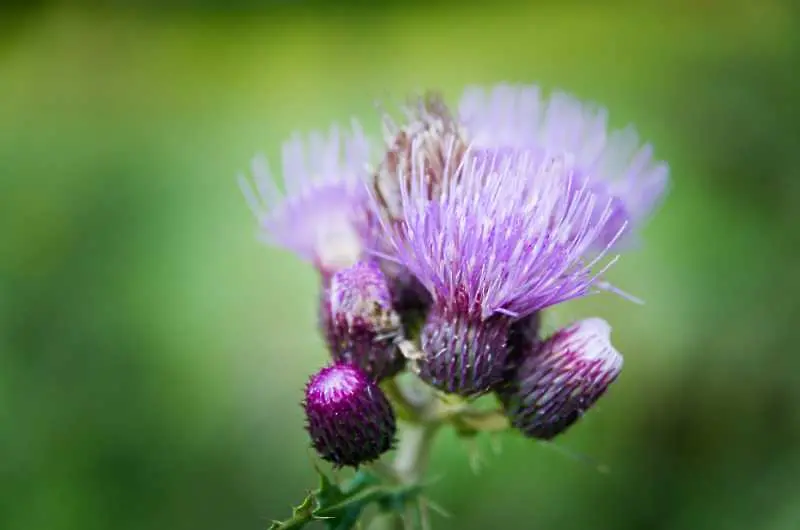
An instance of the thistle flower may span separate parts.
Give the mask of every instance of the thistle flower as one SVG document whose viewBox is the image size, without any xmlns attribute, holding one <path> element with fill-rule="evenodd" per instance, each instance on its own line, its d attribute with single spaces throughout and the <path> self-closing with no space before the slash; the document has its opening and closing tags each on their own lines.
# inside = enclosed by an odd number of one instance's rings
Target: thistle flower
<svg viewBox="0 0 800 530">
<path fill-rule="evenodd" d="M 370 261 L 360 261 L 354 265 L 336 272 L 331 279 L 322 301 L 321 309 L 322 328 L 334 361 L 355 364 L 377 381 L 395 374 L 404 367 L 404 358 L 399 352 L 396 346 L 397 341 L 403 334 L 400 318 L 392 306 L 391 296 L 385 275 L 375 263 Z"/>
<path fill-rule="evenodd" d="M 527 152 L 514 154 L 466 156 L 459 179 L 450 179 L 439 199 L 429 200 L 424 175 L 414 164 L 410 191 L 401 194 L 405 223 L 390 233 L 397 260 L 415 275 L 431 294 L 433 303 L 420 337 L 424 357 L 419 364 L 420 376 L 430 384 L 446 392 L 469 396 L 485 393 L 502 382 L 509 356 L 508 341 L 512 322 L 555 304 L 592 293 L 607 286 L 597 280 L 613 260 L 598 271 L 593 270 L 607 252 L 603 248 L 590 263 L 583 260 L 587 249 L 599 237 L 601 226 L 590 223 L 597 206 L 596 197 L 585 189 L 573 185 L 572 172 L 560 157 L 536 165 Z M 601 221 L 611 214 L 606 206 Z"/>
<path fill-rule="evenodd" d="M 439 93 L 428 92 L 413 98 L 403 109 L 406 116 L 406 123 L 399 125 L 387 114 L 383 115 L 384 137 L 386 153 L 376 170 L 373 180 L 373 190 L 379 206 L 380 214 L 391 221 L 402 221 L 401 189 L 409 190 L 413 156 L 423 176 L 429 198 L 437 197 L 441 192 L 443 183 L 452 177 L 467 149 L 461 128 Z"/>
<path fill-rule="evenodd" d="M 603 248 L 613 239 L 617 243 L 634 239 L 636 231 L 656 207 L 665 193 L 668 182 L 668 168 L 665 163 L 653 160 L 653 149 L 649 144 L 641 145 L 635 130 L 630 126 L 622 130 L 609 130 L 607 110 L 586 104 L 565 93 L 556 92 L 545 98 L 538 87 L 500 84 L 487 91 L 476 86 L 465 89 L 459 105 L 459 116 L 471 145 L 483 148 L 503 148 L 524 149 L 539 157 L 563 154 L 573 159 L 576 183 L 582 181 L 605 203 L 612 204 L 612 214 L 605 219 L 598 245 Z M 602 214 L 598 209 L 593 220 L 596 225 Z M 617 235 L 623 229 L 625 238 Z"/>
<path fill-rule="evenodd" d="M 243 176 L 239 177 L 242 190 L 260 225 L 262 238 L 266 243 L 293 252 L 304 260 L 312 263 L 324 274 L 330 274 L 343 267 L 351 265 L 360 259 L 370 231 L 366 218 L 368 195 L 365 184 L 370 151 L 369 143 L 355 120 L 352 132 L 342 134 L 338 126 L 332 126 L 327 136 L 316 132 L 304 138 L 297 134 L 283 144 L 282 154 L 284 191 L 279 190 L 272 176 L 267 160 L 261 155 L 252 161 L 253 184 Z"/>
<path fill-rule="evenodd" d="M 454 176 L 467 149 L 460 126 L 440 95 L 434 91 L 413 97 L 403 109 L 406 123 L 397 124 L 386 112 L 383 116 L 385 156 L 376 169 L 371 182 L 371 190 L 377 206 L 373 211 L 384 224 L 395 225 L 404 223 L 401 195 L 401 190 L 409 191 L 413 150 L 425 181 L 425 186 L 428 198 L 435 198 L 440 195 L 443 183 Z M 415 277 L 404 267 L 396 262 L 381 260 L 380 265 L 389 278 L 394 306 L 401 315 L 406 326 L 411 327 L 426 313 L 431 303 L 430 296 Z M 382 240 L 376 240 L 376 249 L 387 253 L 390 249 Z"/>
<path fill-rule="evenodd" d="M 612 346 L 610 340 L 611 329 L 608 323 L 598 318 L 590 318 L 576 323 L 557 332 L 541 344 L 528 350 L 505 391 L 500 394 L 512 424 L 528 437 L 549 440 L 562 433 L 579 419 L 603 394 L 620 373 L 623 363 L 622 357 Z"/>
<path fill-rule="evenodd" d="M 349 466 L 355 467 L 376 459 L 392 447 L 396 432 L 396 422 L 393 410 L 383 391 L 358 367 L 346 364 L 335 364 L 323 368 L 309 379 L 305 392 L 304 408 L 307 420 L 307 429 L 312 441 L 312 445 L 322 458 L 338 467 Z"/>
</svg>

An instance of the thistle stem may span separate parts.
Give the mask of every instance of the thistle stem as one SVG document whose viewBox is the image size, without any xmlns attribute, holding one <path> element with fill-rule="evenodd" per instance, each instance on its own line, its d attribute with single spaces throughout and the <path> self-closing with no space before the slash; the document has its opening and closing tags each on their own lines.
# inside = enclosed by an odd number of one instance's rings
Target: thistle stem
<svg viewBox="0 0 800 530">
<path fill-rule="evenodd" d="M 407 422 L 401 430 L 395 458 L 391 465 L 385 466 L 395 480 L 403 484 L 417 484 L 425 474 L 433 441 L 441 423 L 428 417 L 426 422 L 424 414 L 419 422 Z M 386 514 L 376 519 L 370 526 L 370 530 L 406 530 L 417 528 L 415 513 L 417 506 L 408 506 L 403 514 L 397 513 Z M 425 520 L 425 514 L 419 513 L 419 519 L 424 528 L 428 527 Z"/>
<path fill-rule="evenodd" d="M 432 392 L 425 391 L 421 392 L 403 384 L 396 377 L 385 383 L 383 387 L 397 408 L 400 418 L 404 420 L 400 431 L 394 460 L 390 463 L 380 463 L 379 467 L 382 474 L 401 484 L 410 485 L 418 483 L 425 475 L 433 442 L 437 433 L 443 422 L 438 399 Z M 404 530 L 416 528 L 414 513 L 416 506 L 408 506 L 404 514 L 394 513 L 379 517 L 370 526 L 370 530 Z M 423 528 L 428 526 L 423 522 Z"/>
<path fill-rule="evenodd" d="M 405 485 L 418 485 L 425 477 L 433 443 L 440 427 L 451 423 L 458 432 L 470 435 L 480 432 L 502 432 L 510 426 L 502 410 L 479 410 L 471 408 L 465 401 L 443 398 L 426 387 L 415 389 L 411 381 L 395 378 L 383 383 L 382 387 L 393 402 L 402 422 L 394 459 L 390 462 L 385 461 L 374 464 L 375 471 L 393 482 Z M 424 504 L 406 506 L 405 513 L 383 514 L 374 520 L 369 530 L 403 530 L 416 529 L 420 524 L 424 530 L 430 527 Z"/>
<path fill-rule="evenodd" d="M 405 483 L 411 483 L 418 482 L 423 476 L 427 467 L 433 440 L 440 425 L 439 421 L 415 424 L 408 424 L 402 429 L 393 468 L 398 477 Z"/>
</svg>

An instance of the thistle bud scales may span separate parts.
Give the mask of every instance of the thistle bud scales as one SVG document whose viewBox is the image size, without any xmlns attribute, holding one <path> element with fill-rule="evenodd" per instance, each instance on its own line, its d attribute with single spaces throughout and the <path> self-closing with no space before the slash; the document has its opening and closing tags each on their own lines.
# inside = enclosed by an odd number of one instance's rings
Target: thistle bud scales
<svg viewBox="0 0 800 530">
<path fill-rule="evenodd" d="M 355 366 L 347 364 L 334 364 L 323 368 L 310 379 L 306 387 L 304 405 L 307 422 L 307 428 L 313 446 L 321 457 L 338 467 L 349 466 L 354 467 L 375 460 L 392 447 L 396 433 L 396 419 L 391 405 L 383 392 L 366 373 Z"/>
<path fill-rule="evenodd" d="M 357 365 L 377 381 L 393 376 L 404 367 L 404 359 L 395 345 L 403 335 L 401 319 L 392 306 L 392 295 L 387 284 L 387 279 L 377 264 L 371 261 L 361 261 L 335 273 L 331 278 L 328 286 L 324 289 L 320 312 L 321 325 L 331 354 L 335 361 L 346 362 Z"/>
<path fill-rule="evenodd" d="M 548 440 L 564 432 L 601 398 L 620 373 L 623 362 L 621 355 L 610 344 L 610 327 L 603 319 L 591 318 L 576 323 L 559 331 L 535 348 L 528 351 L 517 369 L 512 382 L 500 396 L 505 405 L 513 425 L 529 437 Z"/>
<path fill-rule="evenodd" d="M 428 355 L 420 362 L 420 378 L 442 391 L 467 397 L 480 395 L 488 392 L 502 381 L 508 352 L 507 341 L 510 322 L 504 317 L 492 318 L 485 321 L 478 319 L 432 311 L 422 330 L 421 339 L 422 350 Z"/>
</svg>

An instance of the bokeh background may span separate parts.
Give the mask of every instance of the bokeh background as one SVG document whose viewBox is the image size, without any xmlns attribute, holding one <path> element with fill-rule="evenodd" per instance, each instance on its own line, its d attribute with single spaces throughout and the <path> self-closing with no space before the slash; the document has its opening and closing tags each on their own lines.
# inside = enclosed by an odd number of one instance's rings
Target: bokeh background
<svg viewBox="0 0 800 530">
<path fill-rule="evenodd" d="M 416 88 L 441 88 L 454 101 L 465 84 L 516 81 L 563 89 L 608 106 L 615 126 L 632 122 L 672 167 L 673 192 L 646 231 L 646 245 L 626 257 L 611 274 L 616 283 L 648 301 L 642 308 L 608 295 L 562 308 L 552 322 L 594 314 L 612 322 L 615 343 L 626 357 L 625 373 L 600 405 L 551 449 L 510 434 L 502 436 L 502 454 L 494 455 L 484 439 L 485 468 L 476 476 L 468 465 L 468 449 L 451 434 L 439 438 L 432 459 L 432 497 L 454 514 L 434 521 L 438 529 L 727 529 L 792 530 L 800 527 L 800 415 L 798 289 L 800 174 L 800 16 L 789 0 L 474 3 L 390 3 L 193 1 L 81 3 L 44 0 L 1 7 L 0 20 L 0 528 L 8 530 L 257 529 L 284 515 L 315 482 L 299 405 L 305 378 L 327 358 L 315 328 L 315 278 L 312 270 L 292 256 L 257 243 L 255 225 L 234 179 L 257 151 L 276 157 L 282 140 L 295 130 L 306 131 L 357 116 L 370 132 L 379 132 L 373 101 L 399 99 Z M 613 470 L 604 475 L 565 453 L 590 456 Z"/>
</svg>

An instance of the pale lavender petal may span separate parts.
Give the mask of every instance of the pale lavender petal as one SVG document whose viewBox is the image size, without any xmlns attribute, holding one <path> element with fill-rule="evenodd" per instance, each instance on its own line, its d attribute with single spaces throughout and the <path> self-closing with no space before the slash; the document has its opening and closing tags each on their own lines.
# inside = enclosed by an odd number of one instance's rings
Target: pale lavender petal
<svg viewBox="0 0 800 530">
<path fill-rule="evenodd" d="M 572 158 L 576 180 L 586 180 L 588 188 L 600 197 L 603 204 L 612 203 L 614 212 L 609 217 L 609 226 L 604 228 L 605 237 L 597 239 L 604 246 L 614 237 L 618 244 L 634 234 L 658 206 L 668 188 L 669 170 L 665 163 L 654 159 L 652 147 L 648 144 L 642 145 L 633 127 L 617 131 L 609 130 L 607 110 L 594 105 L 582 102 L 563 92 L 555 92 L 546 98 L 538 87 L 501 84 L 487 90 L 477 87 L 470 87 L 465 90 L 459 106 L 459 116 L 473 145 L 480 148 L 505 148 L 524 149 L 539 157 L 562 155 Z M 615 237 L 623 223 L 626 227 L 624 237 Z"/>
<path fill-rule="evenodd" d="M 410 191 L 403 191 L 402 200 L 405 224 L 391 234 L 398 260 L 410 270 L 431 293 L 437 305 L 484 319 L 496 313 L 526 315 L 552 305 L 595 292 L 602 283 L 597 280 L 609 263 L 599 266 L 609 251 L 603 246 L 594 260 L 587 263 L 585 256 L 603 234 L 603 227 L 613 213 L 609 205 L 600 204 L 598 197 L 573 176 L 575 172 L 564 157 L 539 159 L 527 151 L 478 151 L 468 155 L 458 178 L 447 182 L 440 200 L 430 200 L 426 194 L 423 176 L 419 170 L 412 174 Z"/>
<path fill-rule="evenodd" d="M 305 137 L 296 134 L 282 146 L 282 172 L 283 192 L 277 185 L 265 158 L 260 156 L 253 160 L 252 180 L 240 176 L 241 187 L 260 225 L 262 238 L 269 244 L 294 252 L 303 259 L 324 267 L 350 264 L 360 256 L 367 237 L 364 218 L 366 214 L 368 197 L 365 188 L 371 146 L 357 122 L 353 121 L 353 131 L 343 132 L 335 125 L 325 134 L 314 132 Z"/>
</svg>

